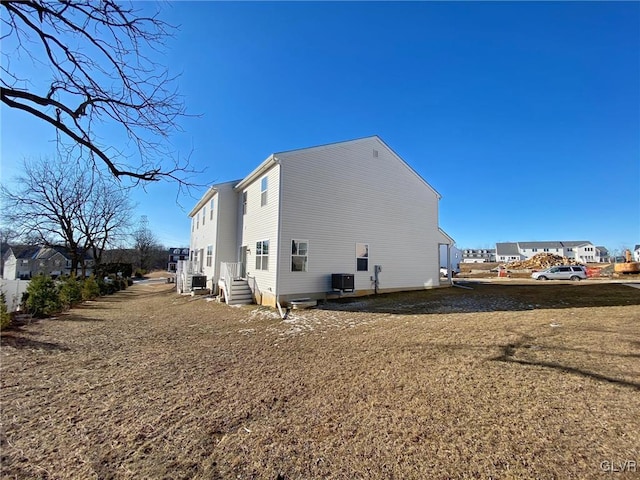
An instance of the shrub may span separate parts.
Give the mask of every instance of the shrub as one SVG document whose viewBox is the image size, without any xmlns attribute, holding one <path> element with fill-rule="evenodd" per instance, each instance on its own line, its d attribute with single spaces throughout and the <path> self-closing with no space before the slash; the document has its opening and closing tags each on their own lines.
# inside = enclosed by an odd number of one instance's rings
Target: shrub
<svg viewBox="0 0 640 480">
<path fill-rule="evenodd" d="M 100 296 L 100 288 L 94 276 L 92 275 L 84 280 L 82 287 L 81 295 L 83 300 L 92 300 Z"/>
<path fill-rule="evenodd" d="M 11 322 L 10 317 L 6 303 L 6 298 L 4 292 L 0 292 L 0 330 L 5 328 L 9 326 Z"/>
<path fill-rule="evenodd" d="M 68 277 L 61 282 L 59 293 L 61 302 L 64 307 L 69 308 L 81 302 L 83 298 L 83 289 L 81 283 L 74 277 Z"/>
<path fill-rule="evenodd" d="M 110 295 L 114 293 L 119 290 L 119 285 L 117 285 L 115 280 L 109 276 L 108 277 L 100 278 L 97 280 L 99 287 L 100 291 L 100 295 Z"/>
<path fill-rule="evenodd" d="M 29 312 L 37 317 L 49 316 L 60 311 L 62 308 L 58 289 L 53 280 L 49 277 L 42 275 L 38 275 L 32 278 L 27 288 L 28 296 L 26 300 L 26 305 Z"/>
</svg>

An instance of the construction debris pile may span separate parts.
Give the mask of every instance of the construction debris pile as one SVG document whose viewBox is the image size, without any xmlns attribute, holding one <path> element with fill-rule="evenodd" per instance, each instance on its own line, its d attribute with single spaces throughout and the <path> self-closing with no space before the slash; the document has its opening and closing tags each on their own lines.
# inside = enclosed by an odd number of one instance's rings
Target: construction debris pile
<svg viewBox="0 0 640 480">
<path fill-rule="evenodd" d="M 540 253 L 527 260 L 512 262 L 505 265 L 506 268 L 515 270 L 534 269 L 536 270 L 543 269 L 558 265 L 577 265 L 581 264 L 574 259 L 572 259 L 562 256 L 549 253 Z"/>
</svg>

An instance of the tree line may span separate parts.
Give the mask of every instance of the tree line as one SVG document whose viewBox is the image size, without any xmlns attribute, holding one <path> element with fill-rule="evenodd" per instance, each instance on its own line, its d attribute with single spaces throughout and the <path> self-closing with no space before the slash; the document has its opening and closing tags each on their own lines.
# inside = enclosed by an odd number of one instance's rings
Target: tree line
<svg viewBox="0 0 640 480">
<path fill-rule="evenodd" d="M 0 191 L 4 212 L 2 220 L 2 243 L 7 244 L 22 244 L 44 246 L 64 246 L 71 261 L 71 271 L 79 274 L 87 257 L 93 260 L 95 269 L 105 262 L 117 262 L 132 263 L 137 269 L 147 270 L 166 267 L 167 249 L 161 245 L 152 231 L 145 215 L 135 222 L 134 207 L 129 198 L 127 189 L 112 178 L 99 175 L 85 163 L 69 159 L 65 161 L 40 158 L 42 159 L 23 162 L 22 174 L 13 181 L 13 188 L 3 185 Z"/>
</svg>

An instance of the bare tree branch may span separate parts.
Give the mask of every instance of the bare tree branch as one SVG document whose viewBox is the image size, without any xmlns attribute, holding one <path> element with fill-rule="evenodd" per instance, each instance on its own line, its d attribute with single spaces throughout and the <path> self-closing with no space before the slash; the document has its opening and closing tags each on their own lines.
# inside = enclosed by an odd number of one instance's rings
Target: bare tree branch
<svg viewBox="0 0 640 480">
<path fill-rule="evenodd" d="M 189 158 L 179 158 L 169 145 L 168 138 L 180 130 L 178 120 L 186 115 L 184 105 L 175 88 L 175 80 L 164 67 L 153 60 L 152 55 L 163 47 L 173 28 L 155 15 L 143 15 L 132 7 L 112 0 L 2 0 L 3 41 L 11 40 L 16 49 L 3 52 L 0 97 L 4 104 L 42 120 L 56 129 L 58 141 L 69 140 L 80 149 L 84 159 L 103 163 L 115 178 L 132 178 L 135 184 L 167 179 L 187 188 L 192 185 L 190 175 L 197 173 L 189 164 Z M 19 58 L 24 56 L 50 69 L 50 79 L 45 86 L 35 86 L 21 75 Z M 114 125 L 119 127 L 122 138 L 108 144 L 102 128 Z M 134 147 L 132 151 L 121 150 L 128 144 Z"/>
<path fill-rule="evenodd" d="M 127 234 L 133 209 L 125 190 L 113 180 L 103 178 L 83 162 L 40 160 L 24 163 L 24 174 L 13 183 L 17 186 L 13 190 L 3 187 L 0 191 L 5 212 L 3 221 L 21 236 L 35 236 L 40 244 L 51 246 L 63 244 L 67 249 L 72 260 L 72 272 L 79 265 L 80 261 L 87 252 L 93 253 L 95 262 L 99 263 L 104 249 L 114 241 Z"/>
</svg>

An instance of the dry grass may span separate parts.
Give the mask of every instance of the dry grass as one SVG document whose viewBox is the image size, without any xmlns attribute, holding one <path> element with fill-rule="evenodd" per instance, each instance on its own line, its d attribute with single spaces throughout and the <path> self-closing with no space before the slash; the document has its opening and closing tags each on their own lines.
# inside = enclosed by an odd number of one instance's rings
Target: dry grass
<svg viewBox="0 0 640 480">
<path fill-rule="evenodd" d="M 406 479 L 491 478 L 637 478 L 640 473 L 631 471 L 605 475 L 600 462 L 640 461 L 640 290 L 623 286 L 582 282 L 578 285 L 475 285 L 473 290 L 445 289 L 333 303 L 317 309 L 295 312 L 284 322 L 271 310 L 255 307 L 230 308 L 205 299 L 176 296 L 167 284 L 138 285 L 114 296 L 89 303 L 66 315 L 2 333 L 2 474 L 4 478 L 124 478 Z"/>
</svg>

